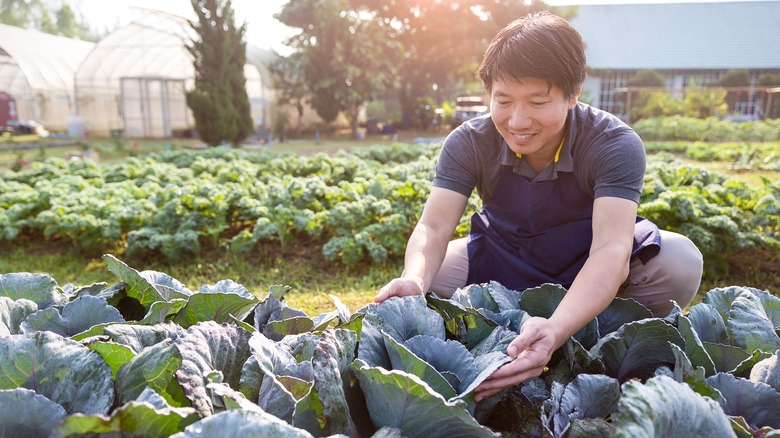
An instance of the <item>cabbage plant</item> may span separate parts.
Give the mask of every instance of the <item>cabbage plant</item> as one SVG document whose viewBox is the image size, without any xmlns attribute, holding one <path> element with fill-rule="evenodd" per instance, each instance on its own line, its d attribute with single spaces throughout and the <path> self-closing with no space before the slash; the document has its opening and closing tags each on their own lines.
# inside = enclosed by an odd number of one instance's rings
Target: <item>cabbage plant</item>
<svg viewBox="0 0 780 438">
<path fill-rule="evenodd" d="M 56 437 L 123 436 L 455 437 L 494 436 L 565 437 L 686 437 L 690 436 L 747 437 L 780 435 L 780 300 L 769 292 L 745 286 L 716 287 L 686 313 L 678 307 L 660 319 L 634 300 L 618 298 L 555 352 L 544 373 L 477 403 L 473 390 L 496 370 L 512 360 L 505 351 L 530 317 L 549 317 L 568 291 L 553 283 L 517 292 L 495 282 L 466 286 L 448 300 L 436 296 L 393 298 L 352 312 L 334 296 L 334 311 L 311 316 L 286 304 L 287 286 L 274 286 L 261 298 L 230 279 L 191 290 L 165 273 L 135 270 L 113 256 L 103 257 L 116 282 L 60 286 L 48 275 L 25 273 L 0 274 L 0 430 L 4 436 Z"/>
</svg>

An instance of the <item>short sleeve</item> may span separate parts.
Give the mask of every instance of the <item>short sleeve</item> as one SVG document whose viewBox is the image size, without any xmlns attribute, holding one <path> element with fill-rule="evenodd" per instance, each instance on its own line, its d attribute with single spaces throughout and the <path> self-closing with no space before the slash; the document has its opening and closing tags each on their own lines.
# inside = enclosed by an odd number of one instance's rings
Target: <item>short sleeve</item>
<svg viewBox="0 0 780 438">
<path fill-rule="evenodd" d="M 475 166 L 476 165 L 474 140 L 469 130 L 465 129 L 468 126 L 464 124 L 450 133 L 444 141 L 436 167 L 433 183 L 434 187 L 444 188 L 455 191 L 469 197 L 475 188 L 477 180 Z"/>
<path fill-rule="evenodd" d="M 627 129 L 616 135 L 599 139 L 603 144 L 598 148 L 593 149 L 595 153 L 590 156 L 590 164 L 593 181 L 594 198 L 606 196 L 623 198 L 632 200 L 638 203 L 641 196 L 646 166 L 646 158 L 644 145 L 639 136 L 633 130 Z"/>
</svg>

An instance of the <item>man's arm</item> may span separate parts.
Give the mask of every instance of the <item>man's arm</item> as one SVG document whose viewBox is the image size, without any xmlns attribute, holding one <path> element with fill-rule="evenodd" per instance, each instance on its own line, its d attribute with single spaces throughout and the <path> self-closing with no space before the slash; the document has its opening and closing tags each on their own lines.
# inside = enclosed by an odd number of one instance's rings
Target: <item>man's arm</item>
<svg viewBox="0 0 780 438">
<path fill-rule="evenodd" d="M 556 349 L 605 309 L 614 298 L 619 287 L 628 275 L 637 207 L 635 201 L 614 197 L 599 197 L 594 202 L 592 227 L 593 238 L 588 259 L 576 277 L 565 297 L 549 319 L 534 317 L 524 324 L 519 335 L 510 344 L 507 353 L 516 359 L 499 369 L 476 389 L 477 401 L 496 393 L 502 389 L 540 375 Z"/>
<path fill-rule="evenodd" d="M 404 263 L 404 271 L 401 277 L 393 280 L 383 287 L 374 298 L 374 302 L 380 302 L 392 296 L 424 295 L 440 268 L 445 255 L 448 243 L 463 214 L 468 201 L 467 197 L 455 191 L 438 187 L 433 187 L 427 200 L 421 217 L 413 232 L 407 244 Z"/>
</svg>

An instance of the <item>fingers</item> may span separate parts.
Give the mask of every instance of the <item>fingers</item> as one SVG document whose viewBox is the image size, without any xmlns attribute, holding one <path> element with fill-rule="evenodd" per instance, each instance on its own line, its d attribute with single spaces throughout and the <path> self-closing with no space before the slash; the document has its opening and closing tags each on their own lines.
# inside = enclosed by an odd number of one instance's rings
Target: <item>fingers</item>
<svg viewBox="0 0 780 438">
<path fill-rule="evenodd" d="M 546 318 L 534 318 L 524 324 L 519 335 L 515 337 L 507 348 L 507 354 L 515 359 L 497 370 L 486 380 L 475 389 L 475 400 L 478 401 L 495 394 L 507 387 L 516 385 L 528 379 L 541 375 L 550 359 L 555 346 L 554 335 L 550 332 Z"/>
<path fill-rule="evenodd" d="M 543 369 L 549 359 L 543 354 L 537 351 L 525 350 L 518 358 L 496 370 L 486 381 L 499 380 L 514 376 L 520 376 L 526 374 L 528 370 Z"/>
<path fill-rule="evenodd" d="M 515 337 L 507 348 L 507 354 L 511 357 L 517 357 L 521 352 L 525 351 L 534 343 L 547 335 L 540 327 L 539 323 L 546 322 L 543 318 L 533 318 L 521 326 L 520 334 L 516 337 Z"/>
<path fill-rule="evenodd" d="M 383 287 L 382 287 L 377 295 L 372 299 L 376 304 L 392 297 L 398 296 L 423 295 L 421 283 L 411 279 L 403 278 L 398 278 L 393 280 Z"/>
<path fill-rule="evenodd" d="M 532 341 L 531 337 L 527 331 L 525 333 L 521 332 L 519 336 L 515 337 L 507 348 L 507 354 L 511 357 L 517 358 L 520 352 L 524 351 L 531 345 Z"/>
<path fill-rule="evenodd" d="M 519 384 L 528 379 L 541 375 L 544 371 L 547 360 L 543 357 L 540 358 L 538 353 L 530 353 L 526 350 L 518 358 L 496 370 L 492 375 L 478 386 L 475 390 L 475 400 L 479 401 L 485 398 L 493 395 L 505 388 Z"/>
<path fill-rule="evenodd" d="M 393 296 L 398 295 L 394 291 L 395 289 L 387 285 L 382 288 L 376 296 L 374 296 L 373 301 L 375 303 L 379 303 Z"/>
<path fill-rule="evenodd" d="M 519 384 L 528 379 L 540 376 L 546 367 L 543 366 L 541 367 L 533 368 L 519 374 L 513 374 L 500 378 L 493 378 L 493 376 L 478 386 L 475 390 L 475 401 L 478 402 L 497 393 L 506 388 Z"/>
<path fill-rule="evenodd" d="M 373 299 L 373 303 L 379 303 L 391 297 L 399 295 L 398 279 L 395 279 L 390 282 L 381 288 L 378 293 Z"/>
</svg>

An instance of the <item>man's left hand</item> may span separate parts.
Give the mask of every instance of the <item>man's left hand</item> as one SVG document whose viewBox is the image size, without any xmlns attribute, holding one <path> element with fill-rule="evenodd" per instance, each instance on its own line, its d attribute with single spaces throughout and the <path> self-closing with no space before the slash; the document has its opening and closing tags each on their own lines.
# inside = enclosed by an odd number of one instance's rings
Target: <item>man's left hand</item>
<svg viewBox="0 0 780 438">
<path fill-rule="evenodd" d="M 556 337 L 556 332 L 551 325 L 549 320 L 539 317 L 534 317 L 525 322 L 521 328 L 520 334 L 513 340 L 507 349 L 507 354 L 515 359 L 497 370 L 475 389 L 475 400 L 479 401 L 495 394 L 505 388 L 516 385 L 528 379 L 540 376 L 558 345 Z"/>
</svg>

